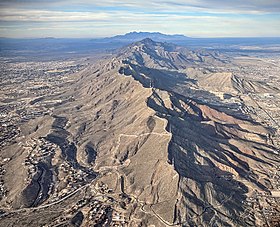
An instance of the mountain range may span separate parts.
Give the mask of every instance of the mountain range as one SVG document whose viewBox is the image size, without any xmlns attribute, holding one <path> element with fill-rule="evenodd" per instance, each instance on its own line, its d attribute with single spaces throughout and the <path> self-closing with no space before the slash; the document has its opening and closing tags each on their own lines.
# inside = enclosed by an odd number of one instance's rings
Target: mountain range
<svg viewBox="0 0 280 227">
<path fill-rule="evenodd" d="M 159 42 L 171 42 L 178 45 L 194 49 L 213 49 L 233 55 L 237 53 L 248 54 L 275 54 L 279 53 L 279 47 L 280 42 L 279 38 L 208 38 L 194 38 L 181 35 L 168 35 L 157 32 L 129 32 L 131 33 L 104 38 L 57 38 L 51 37 L 27 39 L 20 39 L 0 38 L 0 56 L 7 56 L 23 58 L 31 58 L 35 59 L 39 56 L 45 59 L 63 59 L 71 57 L 75 58 L 78 55 L 85 56 L 89 56 L 106 52 L 109 53 L 123 47 L 146 38 L 150 38 Z"/>
<path fill-rule="evenodd" d="M 129 43 L 139 41 L 144 39 L 147 38 L 153 39 L 155 41 L 165 42 L 183 41 L 189 39 L 189 38 L 183 35 L 171 35 L 163 34 L 159 32 L 130 32 L 123 35 L 119 35 L 107 38 L 101 39 L 97 39 L 97 40 L 105 42 L 129 42 Z"/>
<path fill-rule="evenodd" d="M 271 141 L 272 129 L 257 122 L 246 111 L 247 101 L 239 98 L 253 88 L 258 92 L 279 93 L 279 89 L 268 84 L 241 78 L 229 72 L 213 72 L 213 67 L 221 69 L 233 64 L 231 58 L 214 51 L 192 50 L 172 44 L 159 42 L 146 38 L 120 49 L 112 56 L 100 60 L 74 75 L 75 80 L 70 87 L 64 87 L 58 97 L 43 97 L 38 103 L 49 103 L 52 99 L 65 100 L 54 107 L 52 113 L 31 121 L 22 126 L 22 136 L 18 143 L 4 149 L 1 155 L 12 160 L 5 165 L 7 182 L 15 182 L 6 184 L 8 193 L 6 198 L 0 202 L 3 207 L 10 206 L 14 214 L 0 221 L 0 225 L 5 226 L 16 221 L 21 226 L 28 220 L 33 224 L 36 218 L 37 225 L 54 226 L 59 217 L 66 217 L 65 226 L 103 226 L 94 224 L 90 218 L 91 206 L 97 200 L 124 214 L 126 226 L 265 226 L 267 221 L 248 204 L 257 192 L 270 194 L 273 186 L 270 176 L 270 172 L 275 172 L 280 160 L 277 154 L 278 149 Z M 56 150 L 49 156 L 43 156 L 33 163 L 35 173 L 29 181 L 24 180 L 28 177 L 28 172 L 22 164 L 31 151 L 19 145 L 37 139 L 41 139 L 54 146 Z M 71 174 L 85 174 L 73 195 L 64 198 L 64 194 L 71 179 L 70 173 L 62 170 L 67 167 L 71 170 Z M 65 216 L 63 206 L 54 202 L 55 212 L 50 212 L 52 199 L 55 194 L 60 195 L 67 207 L 75 207 Z M 110 188 L 111 192 L 93 196 L 97 189 L 90 188 L 96 183 Z M 126 40 L 135 39 L 146 35 L 141 33 L 131 33 L 124 36 Z M 177 38 L 186 39 L 180 36 L 172 37 L 155 33 L 151 35 L 160 39 Z M 14 176 L 15 167 L 22 175 Z M 83 194 L 87 202 L 79 202 Z M 112 214 L 105 212 L 109 221 Z M 33 208 L 36 214 L 30 216 Z"/>
</svg>

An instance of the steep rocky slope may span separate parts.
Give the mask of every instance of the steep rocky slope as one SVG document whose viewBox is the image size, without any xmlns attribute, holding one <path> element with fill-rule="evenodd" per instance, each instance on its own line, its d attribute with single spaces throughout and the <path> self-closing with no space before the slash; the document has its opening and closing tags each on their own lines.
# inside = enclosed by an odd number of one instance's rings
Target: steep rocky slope
<svg viewBox="0 0 280 227">
<path fill-rule="evenodd" d="M 31 152 L 16 144 L 3 150 L 3 157 L 13 158 L 5 166 L 8 192 L 7 197 L 1 202 L 4 207 L 14 210 L 15 215 L 25 215 L 17 212 L 19 208 L 41 206 L 50 202 L 55 193 L 59 193 L 67 189 L 69 182 L 63 180 L 70 173 L 61 170 L 61 165 L 67 165 L 75 173 L 86 173 L 80 183 L 75 182 L 72 187 L 85 187 L 95 181 L 106 182 L 115 193 L 128 197 L 132 201 L 125 211 L 127 226 L 263 226 L 268 222 L 245 202 L 256 193 L 269 195 L 274 186 L 269 175 L 275 171 L 280 162 L 277 148 L 272 145 L 270 138 L 273 130 L 253 121 L 250 116 L 235 108 L 236 104 L 225 103 L 211 92 L 225 90 L 234 94 L 239 90 L 246 91 L 248 82 L 232 78 L 230 74 L 208 74 L 198 79 L 192 78 L 183 72 L 190 67 L 205 68 L 212 66 L 225 66 L 231 60 L 216 53 L 210 53 L 203 51 L 192 51 L 169 44 L 156 42 L 146 39 L 122 49 L 117 55 L 103 60 L 83 70 L 78 76 L 78 80 L 59 97 L 66 102 L 53 108 L 53 113 L 26 125 L 24 137 L 19 141 L 23 143 L 34 138 L 39 138 L 54 145 L 53 154 L 34 163 L 35 173 L 29 181 L 21 180 L 28 176 L 26 167 L 20 164 Z M 22 176 L 9 181 L 16 165 Z M 80 226 L 87 226 L 87 221 L 83 220 Z M 251 87 L 265 88 L 254 83 Z M 45 219 L 46 226 L 51 221 Z M 33 193 L 41 195 L 32 197 Z M 218 86 L 212 82 L 218 82 Z M 83 211 L 85 218 L 87 213 Z"/>
</svg>

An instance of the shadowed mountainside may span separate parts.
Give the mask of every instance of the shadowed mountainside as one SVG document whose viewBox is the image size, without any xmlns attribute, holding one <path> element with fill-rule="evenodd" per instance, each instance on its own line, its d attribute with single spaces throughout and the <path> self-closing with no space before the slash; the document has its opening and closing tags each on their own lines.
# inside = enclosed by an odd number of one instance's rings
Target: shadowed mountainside
<svg viewBox="0 0 280 227">
<path fill-rule="evenodd" d="M 41 137 L 57 146 L 52 156 L 42 164 L 38 163 L 37 173 L 27 186 L 23 180 L 18 180 L 18 186 L 15 190 L 9 185 L 9 193 L 5 201 L 12 201 L 12 207 L 36 206 L 48 201 L 48 196 L 44 194 L 47 190 L 59 192 L 66 188 L 66 183 L 62 180 L 67 174 L 58 168 L 63 163 L 67 163 L 73 170 L 87 173 L 86 180 L 95 178 L 97 173 L 99 179 L 109 182 L 113 190 L 133 200 L 133 205 L 128 209 L 128 226 L 249 226 L 263 226 L 266 222 L 263 217 L 256 216 L 254 210 L 250 210 L 244 202 L 248 197 L 257 192 L 270 194 L 272 184 L 269 175 L 279 164 L 279 156 L 275 154 L 276 149 L 269 140 L 273 130 L 253 121 L 251 117 L 237 109 L 241 104 L 225 103 L 208 89 L 221 91 L 220 86 L 227 92 L 246 91 L 250 89 L 274 89 L 258 83 L 239 79 L 229 74 L 222 78 L 225 74 L 208 74 L 195 79 L 190 77 L 183 71 L 190 67 L 206 68 L 210 66 L 224 66 L 230 63 L 230 59 L 215 52 L 193 51 L 167 43 L 158 43 L 148 38 L 120 50 L 117 55 L 90 66 L 79 73 L 79 79 L 58 98 L 67 101 L 55 107 L 51 116 L 45 116 L 40 119 L 37 128 L 26 133 L 24 140 L 35 137 Z M 27 152 L 13 144 L 13 150 L 22 152 L 15 154 L 13 165 L 7 166 L 8 177 L 12 174 L 12 167 L 23 160 Z M 45 187 L 43 195 L 25 203 L 29 193 L 35 192 L 40 193 L 40 189 L 29 189 L 35 180 Z M 39 180 L 43 176 L 53 176 L 53 181 Z M 48 172 L 39 169 L 48 168 Z"/>
<path fill-rule="evenodd" d="M 269 192 L 270 183 L 266 173 L 280 163 L 274 152 L 275 148 L 267 143 L 270 130 L 251 120 L 249 116 L 241 115 L 234 116 L 235 110 L 223 111 L 227 108 L 226 104 L 220 103 L 221 107 L 205 101 L 203 96 L 214 97 L 211 93 L 204 91 L 195 92 L 195 97 L 188 97 L 188 91 L 192 86 L 196 86 L 197 81 L 189 78 L 178 70 L 184 69 L 190 65 L 206 66 L 211 64 L 218 65 L 226 64 L 228 59 L 215 53 L 195 52 L 169 44 L 157 43 L 149 39 L 145 39 L 121 50 L 118 56 L 97 70 L 94 75 L 87 75 L 79 82 L 84 85 L 91 79 L 91 83 L 80 90 L 82 97 L 96 98 L 107 97 L 96 102 L 100 109 L 98 116 L 105 118 L 103 127 L 123 137 L 119 138 L 119 149 L 113 157 L 117 163 L 129 163 L 129 165 L 121 168 L 120 172 L 126 180 L 125 187 L 127 191 L 137 195 L 139 199 L 150 205 L 152 210 L 169 223 L 179 223 L 189 225 L 206 225 L 210 222 L 220 226 L 239 226 L 254 225 L 254 219 L 239 219 L 240 214 L 245 210 L 243 202 L 248 194 L 255 190 Z M 157 133 L 168 133 L 171 138 L 163 139 L 156 139 L 153 134 L 158 123 L 157 116 L 166 122 L 165 129 Z M 147 135 L 124 138 L 132 128 L 136 130 L 132 135 Z M 131 90 L 131 78 L 139 82 L 136 87 Z M 128 126 L 123 120 L 115 123 L 116 119 L 120 115 L 129 122 Z M 146 129 L 137 124 L 146 121 Z M 105 113 L 102 105 L 108 105 L 112 102 L 112 106 L 108 106 Z M 118 99 L 123 92 L 128 99 Z M 120 80 L 125 80 L 127 84 L 118 85 Z M 158 148 L 153 146 L 155 138 L 158 142 Z M 135 97 L 135 93 L 142 92 L 141 96 Z M 159 148 L 162 140 L 165 148 Z M 153 118 L 155 127 L 150 125 Z M 99 158 L 103 157 L 100 149 Z M 111 117 L 108 123 L 108 113 Z M 168 157 L 163 153 L 168 152 Z M 112 156 L 110 151 L 108 156 Z"/>
</svg>

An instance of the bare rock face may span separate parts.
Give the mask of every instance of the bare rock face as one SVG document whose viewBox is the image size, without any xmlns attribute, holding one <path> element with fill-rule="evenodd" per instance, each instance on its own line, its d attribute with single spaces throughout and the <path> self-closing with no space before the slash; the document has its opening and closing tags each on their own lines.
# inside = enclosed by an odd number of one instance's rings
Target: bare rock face
<svg viewBox="0 0 280 227">
<path fill-rule="evenodd" d="M 250 88 L 258 91 L 276 89 L 257 82 L 245 81 L 225 72 L 203 74 L 209 66 L 225 66 L 230 63 L 230 59 L 216 53 L 201 51 L 192 51 L 164 43 L 157 43 L 147 38 L 123 49 L 115 56 L 88 67 L 79 74 L 76 82 L 71 85 L 60 98 L 65 99 L 72 96 L 72 100 L 55 107 L 51 116 L 46 116 L 38 121 L 37 129 L 26 128 L 26 134 L 22 141 L 30 145 L 24 148 L 14 145 L 5 149 L 6 156 L 14 148 L 14 160 L 6 165 L 7 173 L 5 177 L 9 178 L 16 163 L 24 162 L 27 157 L 32 157 L 33 170 L 28 170 L 19 164 L 23 177 L 32 176 L 27 182 L 19 181 L 16 189 L 11 185 L 7 185 L 9 192 L 1 204 L 9 204 L 17 217 L 25 217 L 25 213 L 17 213 L 17 209 L 32 207 L 40 213 L 40 206 L 49 207 L 65 203 L 70 207 L 75 205 L 82 192 L 89 203 L 71 211 L 74 215 L 67 221 L 68 216 L 61 211 L 57 211 L 57 218 L 66 216 L 66 223 L 79 223 L 79 226 L 93 226 L 94 222 L 90 212 L 95 200 L 103 204 L 105 213 L 103 225 L 113 222 L 114 210 L 123 210 L 126 226 L 264 226 L 267 222 L 264 217 L 258 215 L 253 208 L 260 205 L 260 201 L 251 199 L 257 194 L 270 195 L 273 185 L 269 174 L 275 172 L 280 160 L 276 148 L 270 140 L 273 130 L 258 123 L 238 107 L 246 105 L 242 100 L 236 101 L 238 92 L 246 93 Z M 33 158 L 38 156 L 33 150 L 45 146 L 53 150 L 47 158 Z M 227 94 L 234 102 L 224 102 L 216 92 Z M 111 194 L 106 194 L 103 189 L 99 192 L 100 187 L 95 185 L 106 185 L 112 190 Z M 53 220 L 43 219 L 40 224 L 52 227 Z M 187 75 L 195 70 L 203 70 L 195 76 Z M 33 142 L 34 138 L 40 139 L 40 145 Z M 29 176 L 27 171 L 34 171 Z M 253 202 L 248 206 L 248 199 Z M 187 70 L 193 66 L 193 71 Z"/>
</svg>

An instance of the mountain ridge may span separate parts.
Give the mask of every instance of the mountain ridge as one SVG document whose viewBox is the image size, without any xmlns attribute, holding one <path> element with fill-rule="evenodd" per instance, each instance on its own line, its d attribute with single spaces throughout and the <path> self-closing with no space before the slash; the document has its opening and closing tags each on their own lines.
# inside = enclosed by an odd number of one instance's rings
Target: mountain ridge
<svg viewBox="0 0 280 227">
<path fill-rule="evenodd" d="M 29 213 L 20 212 L 23 207 L 33 207 L 44 213 L 44 205 L 51 204 L 55 193 L 72 208 L 69 212 L 64 209 L 48 216 L 51 225 L 66 213 L 71 219 L 69 223 L 78 215 L 83 215 L 82 226 L 95 225 L 89 213 L 94 212 L 91 206 L 98 200 L 108 211 L 102 218 L 112 221 L 112 210 L 122 213 L 128 226 L 164 226 L 168 225 L 191 226 L 208 226 L 212 224 L 218 226 L 263 226 L 267 221 L 255 213 L 247 203 L 257 193 L 270 194 L 274 186 L 269 176 L 280 162 L 279 156 L 275 153 L 277 149 L 270 140 L 273 131 L 249 117 L 239 109 L 247 103 L 236 103 L 238 96 L 230 90 L 224 91 L 233 95 L 226 102 L 211 92 L 206 86 L 200 87 L 199 80 L 206 78 L 213 84 L 221 74 L 213 74 L 211 66 L 221 67 L 230 64 L 231 59 L 211 51 L 195 51 L 165 43 L 156 42 L 150 39 L 145 39 L 123 48 L 117 53 L 87 67 L 75 75 L 76 79 L 70 86 L 60 91 L 56 98 L 65 101 L 55 106 L 50 114 L 21 127 L 28 129 L 20 140 L 24 146 L 12 145 L 12 149 L 4 149 L 3 154 L 13 156 L 10 165 L 4 165 L 7 170 L 6 177 L 10 177 L 14 174 L 11 166 L 18 166 L 24 176 L 29 176 L 27 182 L 24 177 L 17 178 L 17 189 L 8 184 L 8 196 L 0 202 L 15 213 L 2 220 L 3 225 L 11 220 L 18 221 L 24 220 Z M 27 175 L 28 169 L 17 163 L 24 163 L 27 157 L 32 156 L 34 150 L 27 147 L 37 139 L 48 145 L 52 144 L 56 148 L 51 156 L 41 156 L 32 163 L 34 175 Z M 73 197 L 64 194 L 72 180 L 65 172 L 65 166 L 70 169 L 67 174 L 79 175 L 84 174 L 74 185 Z M 246 93 L 249 86 L 244 81 L 240 82 L 234 77 L 240 91 Z M 232 75 L 226 75 L 225 85 L 231 83 Z M 46 97 L 42 100 L 47 102 L 54 97 Z M 190 68 L 197 77 L 191 77 Z M 112 191 L 107 194 L 106 187 Z"/>
<path fill-rule="evenodd" d="M 118 35 L 111 37 L 104 38 L 98 39 L 99 41 L 104 42 L 109 42 L 107 41 L 114 42 L 118 41 L 121 42 L 135 42 L 140 41 L 146 38 L 148 38 L 152 39 L 156 41 L 160 41 L 162 42 L 166 41 L 170 42 L 179 41 L 185 41 L 191 38 L 188 37 L 183 35 L 174 34 L 176 35 L 169 35 L 158 32 L 130 32 L 123 35 Z"/>
<path fill-rule="evenodd" d="M 155 126 L 151 132 L 143 132 L 147 137 L 145 142 L 140 140 L 142 145 L 138 147 L 133 140 L 128 140 L 129 146 L 116 154 L 117 162 L 125 163 L 122 169 L 128 194 L 134 194 L 145 204 L 152 204 L 153 210 L 165 223 L 183 225 L 196 225 L 201 222 L 204 227 L 209 223 L 208 215 L 212 216 L 210 221 L 215 221 L 219 227 L 226 224 L 230 226 L 244 226 L 253 224 L 253 220 L 238 220 L 239 214 L 245 211 L 241 202 L 246 200 L 246 194 L 251 193 L 246 185 L 251 185 L 261 191 L 269 192 L 265 182 L 259 182 L 255 180 L 254 174 L 247 175 L 249 170 L 261 164 L 270 169 L 270 159 L 265 158 L 268 154 L 274 156 L 275 163 L 280 162 L 273 154 L 274 147 L 267 143 L 267 135 L 271 132 L 257 123 L 250 120 L 235 117 L 233 112 L 225 112 L 213 108 L 207 104 L 200 104 L 188 98 L 189 94 L 185 92 L 173 92 L 176 86 L 182 86 L 178 83 L 181 79 L 184 85 L 181 89 L 189 91 L 189 87 L 193 85 L 193 81 L 188 81 L 186 75 L 173 72 L 179 68 L 174 64 L 162 63 L 160 58 L 172 59 L 163 51 L 153 52 L 157 47 L 164 49 L 166 44 L 155 42 L 150 39 L 146 39 L 129 46 L 107 65 L 105 71 L 112 69 L 117 79 L 121 75 L 138 81 L 148 94 L 143 101 L 147 98 L 147 107 L 142 103 L 142 108 L 147 108 L 155 112 L 155 116 L 159 117 L 167 121 L 165 128 L 172 135 L 171 140 L 163 147 L 167 148 L 168 156 L 163 163 L 161 153 L 156 150 L 153 154 L 149 153 L 149 146 L 154 143 L 149 139 L 153 136 Z M 178 182 L 174 183 L 163 181 L 159 173 L 161 168 L 169 169 L 168 173 L 175 176 Z M 150 180 L 157 183 L 149 185 L 140 173 L 144 171 Z M 162 163 L 156 165 L 157 161 L 149 163 L 151 155 Z M 141 160 L 146 163 L 145 170 L 137 164 Z M 162 191 L 157 198 L 151 192 L 156 190 Z M 154 124 L 159 125 L 152 113 L 147 119 L 154 119 Z M 158 188 L 157 184 L 164 188 L 173 187 L 171 191 Z M 135 54 L 140 54 L 144 60 L 135 59 Z M 122 131 L 121 135 L 132 136 L 136 133 L 126 133 Z M 136 100 L 131 99 L 131 109 Z M 132 192 L 138 188 L 141 193 Z M 191 61 L 188 65 L 194 65 L 195 61 Z M 199 61 L 199 66 L 203 65 L 203 61 Z M 166 166 L 166 161 L 172 168 Z M 147 214 L 146 221 L 150 223 Z M 218 211 L 222 216 L 217 216 Z M 132 110 L 127 111 L 132 114 Z M 158 146 L 162 146 L 160 141 Z M 205 185 L 208 181 L 209 185 Z M 211 196 L 214 192 L 215 196 Z"/>
</svg>

